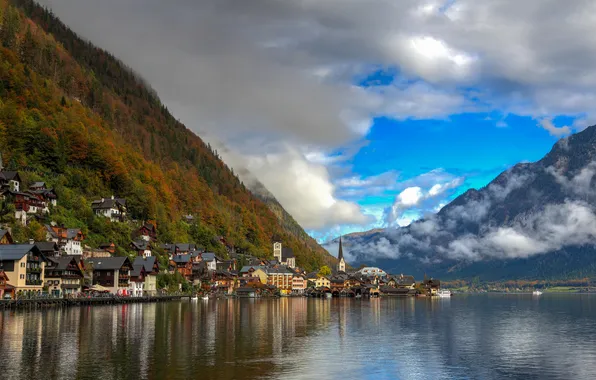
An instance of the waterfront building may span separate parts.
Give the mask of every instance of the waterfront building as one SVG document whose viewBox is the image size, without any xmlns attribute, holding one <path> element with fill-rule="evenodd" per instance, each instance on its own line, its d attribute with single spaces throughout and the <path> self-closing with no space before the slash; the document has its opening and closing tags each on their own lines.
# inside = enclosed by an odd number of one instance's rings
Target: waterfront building
<svg viewBox="0 0 596 380">
<path fill-rule="evenodd" d="M 148 257 L 136 257 L 133 263 L 133 269 L 136 267 L 143 266 L 145 274 L 144 276 L 143 295 L 146 296 L 155 296 L 157 293 L 157 276 L 160 270 L 159 262 L 155 256 Z"/>
<path fill-rule="evenodd" d="M 239 273 L 242 277 L 249 278 L 258 278 L 262 284 L 267 284 L 268 275 L 266 271 L 266 267 L 261 265 L 255 266 L 246 266 L 242 268 Z"/>
<path fill-rule="evenodd" d="M 45 276 L 44 271 L 46 264 L 48 260 L 34 244 L 13 244 L 11 245 L 0 245 L 0 271 L 4 271 L 8 279 L 8 284 L 12 285 L 17 293 L 22 292 L 41 292 L 43 289 L 43 284 Z"/>
<path fill-rule="evenodd" d="M 285 295 L 291 294 L 292 290 L 292 280 L 294 273 L 285 266 L 278 266 L 266 269 L 267 277 L 267 284 L 275 287 L 280 290 L 280 294 Z"/>
<path fill-rule="evenodd" d="M 185 254 L 187 255 L 174 255 L 170 261 L 170 273 L 178 272 L 188 280 L 192 282 L 193 270 L 193 264 L 191 255 Z"/>
<path fill-rule="evenodd" d="M 15 298 L 15 287 L 9 284 L 9 278 L 7 274 L 2 270 L 0 270 L 0 299 L 4 299 L 5 295 L 11 296 L 9 297 L 13 299 Z"/>
<path fill-rule="evenodd" d="M 45 278 L 44 280 L 49 293 L 54 296 L 61 297 L 63 296 L 74 295 L 81 292 L 82 288 L 81 283 L 84 277 L 83 271 L 78 261 L 72 256 L 65 256 L 63 257 L 52 257 L 48 258 L 48 262 L 45 268 Z"/>
<path fill-rule="evenodd" d="M 324 276 L 322 276 L 317 278 L 313 281 L 314 283 L 316 288 L 319 288 L 324 287 L 329 288 L 331 287 L 331 283 L 329 278 Z"/>
<path fill-rule="evenodd" d="M 298 274 L 294 274 L 292 278 L 292 294 L 303 294 L 305 290 L 307 287 L 307 281 L 304 275 Z"/>
<path fill-rule="evenodd" d="M 131 268 L 130 275 L 129 290 L 129 294 L 134 297 L 140 297 L 144 295 L 144 287 L 146 276 L 147 274 L 143 264 L 137 265 L 133 263 L 132 270 Z"/>
<path fill-rule="evenodd" d="M 107 258 L 92 258 L 87 260 L 93 268 L 92 285 L 100 285 L 109 289 L 110 292 L 114 294 L 128 294 L 130 274 L 132 265 L 128 257 L 109 257 Z"/>
</svg>

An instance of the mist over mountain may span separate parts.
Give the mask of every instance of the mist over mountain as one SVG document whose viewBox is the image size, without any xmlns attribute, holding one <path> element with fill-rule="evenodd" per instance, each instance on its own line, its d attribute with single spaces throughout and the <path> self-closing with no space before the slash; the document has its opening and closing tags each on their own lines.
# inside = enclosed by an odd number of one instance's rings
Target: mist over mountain
<svg viewBox="0 0 596 380">
<path fill-rule="evenodd" d="M 515 278 L 564 278 L 590 275 L 596 272 L 595 244 L 596 240 L 596 197 L 594 176 L 596 172 L 596 126 L 592 126 L 579 133 L 558 141 L 544 158 L 534 163 L 520 163 L 499 175 L 485 187 L 478 190 L 471 189 L 455 199 L 436 214 L 402 228 L 378 230 L 350 235 L 344 237 L 344 251 L 351 266 L 357 266 L 363 263 L 380 266 L 389 272 L 408 273 L 421 276 L 425 273 L 442 278 L 468 278 L 477 276 L 485 280 L 495 280 Z M 334 252 L 334 242 L 326 246 Z"/>
</svg>

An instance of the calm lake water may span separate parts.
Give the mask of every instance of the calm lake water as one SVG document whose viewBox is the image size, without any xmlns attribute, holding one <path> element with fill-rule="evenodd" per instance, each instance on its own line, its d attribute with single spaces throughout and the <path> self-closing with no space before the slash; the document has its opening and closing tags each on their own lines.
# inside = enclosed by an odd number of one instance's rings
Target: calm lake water
<svg viewBox="0 0 596 380">
<path fill-rule="evenodd" d="M 596 295 L 561 295 L 547 294 L 538 298 L 527 295 L 457 295 L 449 299 L 316 299 L 228 300 L 72 308 L 29 312 L 0 312 L 0 373 L 4 379 L 258 379 L 502 379 L 596 379 Z"/>
</svg>

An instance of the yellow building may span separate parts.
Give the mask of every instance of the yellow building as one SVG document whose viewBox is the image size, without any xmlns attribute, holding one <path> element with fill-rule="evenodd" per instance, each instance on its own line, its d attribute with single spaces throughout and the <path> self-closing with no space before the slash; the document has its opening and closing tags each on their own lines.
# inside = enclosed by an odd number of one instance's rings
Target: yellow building
<svg viewBox="0 0 596 380">
<path fill-rule="evenodd" d="M 8 230 L 1 230 L 0 228 L 0 243 L 1 245 L 12 244 L 13 242 L 11 235 Z"/>
<path fill-rule="evenodd" d="M 18 297 L 19 292 L 42 292 L 45 277 L 44 272 L 47 260 L 36 246 L 32 244 L 12 244 L 10 245 L 0 245 L 0 270 L 3 270 L 9 278 L 8 284 L 14 286 Z"/>
<path fill-rule="evenodd" d="M 314 282 L 316 287 L 330 287 L 331 283 L 329 278 L 322 276 L 313 281 Z"/>
<path fill-rule="evenodd" d="M 263 284 L 267 284 L 268 282 L 268 275 L 263 266 L 246 266 L 241 269 L 240 273 L 242 277 L 258 277 L 260 282 Z"/>
</svg>

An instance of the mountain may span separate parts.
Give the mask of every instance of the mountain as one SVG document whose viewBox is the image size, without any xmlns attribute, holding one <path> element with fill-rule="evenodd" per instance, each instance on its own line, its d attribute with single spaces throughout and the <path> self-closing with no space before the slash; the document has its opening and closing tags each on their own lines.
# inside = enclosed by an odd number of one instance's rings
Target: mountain
<svg viewBox="0 0 596 380">
<path fill-rule="evenodd" d="M 227 242 L 239 250 L 263 257 L 271 256 L 271 238 L 278 235 L 296 253 L 298 265 L 311 269 L 333 262 L 333 258 L 302 229 L 273 197 L 266 203 L 253 194 L 221 159 L 218 152 L 174 118 L 146 82 L 113 56 L 79 37 L 50 12 L 30 0 L 0 0 L 0 145 L 6 167 L 21 171 L 25 186 L 36 181 L 43 181 L 56 190 L 59 205 L 45 221 L 83 229 L 92 247 L 111 240 L 120 246 L 120 254 L 125 254 L 134 224 L 110 224 L 93 215 L 90 206 L 92 200 L 113 195 L 126 198 L 131 218 L 140 221 L 155 221 L 160 241 L 196 242 L 225 255 L 225 249 L 212 238 L 223 235 Z M 23 229 L 10 220 L 10 213 L 2 212 L 3 221 L 14 226 L 16 236 L 22 239 L 41 236 L 38 222 Z M 196 223 L 186 224 L 183 215 L 194 214 Z"/>
<path fill-rule="evenodd" d="M 544 158 L 537 162 L 518 164 L 498 176 L 483 189 L 470 189 L 447 205 L 437 214 L 403 228 L 378 230 L 346 236 L 343 242 L 352 266 L 364 263 L 378 265 L 390 272 L 413 274 L 420 277 L 426 274 L 445 279 L 466 279 L 478 277 L 482 280 L 493 281 L 511 279 L 561 279 L 582 278 L 596 274 L 596 126 L 592 126 L 579 133 L 558 141 Z"/>
</svg>

